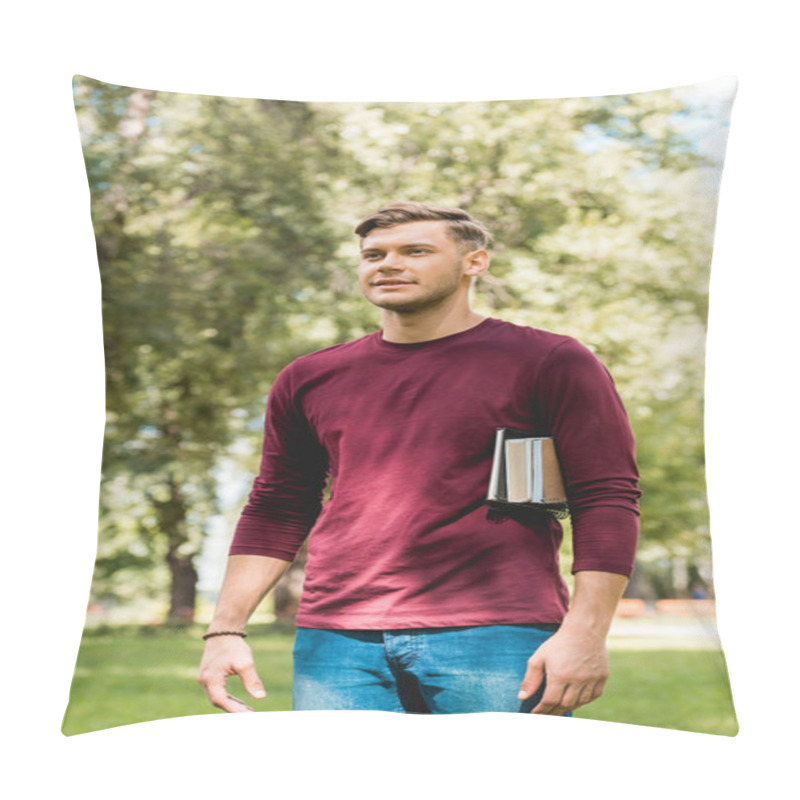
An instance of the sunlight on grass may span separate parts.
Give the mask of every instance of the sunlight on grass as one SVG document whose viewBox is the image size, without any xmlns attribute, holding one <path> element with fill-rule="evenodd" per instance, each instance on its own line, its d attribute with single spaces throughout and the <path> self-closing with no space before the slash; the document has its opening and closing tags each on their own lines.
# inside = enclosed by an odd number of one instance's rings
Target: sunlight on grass
<svg viewBox="0 0 800 800">
<path fill-rule="evenodd" d="M 577 717 L 732 736 L 738 731 L 724 658 L 719 650 L 652 650 L 610 651 L 611 677 L 601 699 L 575 712 Z"/>
<path fill-rule="evenodd" d="M 62 733 L 71 735 L 145 721 L 222 712 L 211 707 L 195 678 L 204 643 L 197 637 L 181 631 L 168 635 L 131 636 L 112 633 L 86 636 L 81 645 Z M 691 641 L 685 649 L 654 649 L 653 642 L 642 639 L 630 643 L 638 649 L 622 649 L 624 642 L 613 643 L 610 652 L 612 675 L 603 698 L 577 711 L 575 717 L 732 736 L 738 731 L 724 659 L 719 649 L 691 649 Z M 293 637 L 289 632 L 250 637 L 259 673 L 268 691 L 267 699 L 246 701 L 258 711 L 283 711 L 291 709 L 291 650 Z M 229 691 L 243 699 L 248 697 L 238 679 L 229 680 Z"/>
</svg>

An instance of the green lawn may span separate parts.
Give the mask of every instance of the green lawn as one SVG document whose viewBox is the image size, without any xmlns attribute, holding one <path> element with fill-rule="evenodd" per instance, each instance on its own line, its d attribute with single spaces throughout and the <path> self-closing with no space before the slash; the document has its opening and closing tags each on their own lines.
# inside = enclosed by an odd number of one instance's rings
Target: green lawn
<svg viewBox="0 0 800 800">
<path fill-rule="evenodd" d="M 197 633 L 159 631 L 146 636 L 123 631 L 85 636 L 80 649 L 69 704 L 62 730 L 66 736 L 132 723 L 199 714 L 224 713 L 211 707 L 195 678 L 203 644 Z M 724 659 L 718 650 L 611 650 L 612 677 L 602 698 L 578 711 L 575 716 L 587 718 L 734 736 L 738 729 L 732 705 Z M 258 710 L 291 710 L 291 632 L 272 632 L 265 635 L 252 634 L 248 640 L 253 649 L 259 673 L 269 693 L 265 701 L 247 701 Z M 230 681 L 229 689 L 243 699 L 248 697 L 237 678 Z"/>
<path fill-rule="evenodd" d="M 719 650 L 612 650 L 610 654 L 611 677 L 601 698 L 577 711 L 574 715 L 585 718 L 733 736 L 738 730 L 724 658 Z"/>
</svg>

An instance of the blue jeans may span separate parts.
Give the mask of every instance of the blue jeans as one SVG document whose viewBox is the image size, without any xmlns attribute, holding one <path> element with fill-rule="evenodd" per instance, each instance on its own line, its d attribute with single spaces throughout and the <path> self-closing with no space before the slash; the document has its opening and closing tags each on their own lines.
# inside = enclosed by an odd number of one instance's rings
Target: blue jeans
<svg viewBox="0 0 800 800">
<path fill-rule="evenodd" d="M 530 657 L 552 634 L 558 626 L 503 625 L 487 626 L 397 630 L 390 631 L 297 629 L 294 654 L 293 706 L 295 710 L 380 710 L 404 713 L 439 714 L 495 711 L 528 713 L 540 701 L 544 685 L 528 700 L 518 701 L 517 696 Z"/>
</svg>

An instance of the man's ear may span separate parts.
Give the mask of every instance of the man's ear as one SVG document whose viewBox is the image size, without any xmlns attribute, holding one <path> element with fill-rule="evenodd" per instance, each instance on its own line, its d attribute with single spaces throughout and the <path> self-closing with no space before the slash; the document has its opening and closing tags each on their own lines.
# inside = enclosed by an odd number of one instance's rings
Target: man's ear
<svg viewBox="0 0 800 800">
<path fill-rule="evenodd" d="M 486 250 L 481 249 L 468 253 L 465 257 L 465 261 L 464 274 L 472 277 L 476 277 L 487 271 L 490 263 L 490 256 Z"/>
</svg>

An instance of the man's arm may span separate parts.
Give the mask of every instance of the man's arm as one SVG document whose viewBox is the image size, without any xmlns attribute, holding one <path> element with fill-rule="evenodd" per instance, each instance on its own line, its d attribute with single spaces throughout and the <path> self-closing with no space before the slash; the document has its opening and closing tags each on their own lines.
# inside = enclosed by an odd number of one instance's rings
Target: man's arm
<svg viewBox="0 0 800 800">
<path fill-rule="evenodd" d="M 215 612 L 209 631 L 241 631 L 260 601 L 274 587 L 293 561 L 320 512 L 327 471 L 327 455 L 311 430 L 293 390 L 293 373 L 294 363 L 277 374 L 269 393 L 264 425 L 264 436 L 260 469 L 236 527 L 229 551 L 228 565 Z M 212 704 L 228 712 L 252 711 L 247 705 L 226 692 L 226 679 L 232 675 L 239 675 L 247 691 L 256 698 L 264 698 L 265 692 L 256 672 L 251 650 L 240 636 L 230 635 L 207 638 L 198 678 Z"/>
<path fill-rule="evenodd" d="M 249 618 L 259 603 L 274 586 L 290 566 L 291 562 L 267 556 L 249 555 L 231 555 L 228 560 L 226 572 L 213 618 L 208 631 L 242 631 Z M 239 675 L 246 689 L 253 697 L 263 698 L 266 693 L 256 671 L 251 650 L 242 637 L 233 635 L 207 638 L 198 676 L 198 681 L 204 688 L 211 703 L 227 712 L 244 712 L 254 710 L 227 692 L 226 687 L 227 678 L 233 675 Z"/>
<path fill-rule="evenodd" d="M 563 715 L 598 698 L 603 692 L 609 673 L 606 639 L 616 607 L 627 583 L 627 578 L 623 575 L 594 571 L 580 571 L 575 574 L 575 586 L 570 608 L 557 632 L 530 657 L 518 699 L 526 699 L 536 691 L 546 676 L 546 687 L 543 697 L 532 713 L 555 715 Z"/>
<path fill-rule="evenodd" d="M 545 429 L 554 437 L 567 488 L 572 526 L 574 592 L 570 607 L 558 631 L 531 657 L 519 696 L 529 698 L 545 680 L 545 693 L 533 713 L 562 715 L 601 696 L 609 673 L 606 640 L 614 612 L 633 568 L 639 532 L 638 481 L 633 434 L 625 410 L 609 372 L 589 350 L 573 340 L 567 340 L 552 351 L 539 373 L 536 392 L 537 406 Z"/>
</svg>

